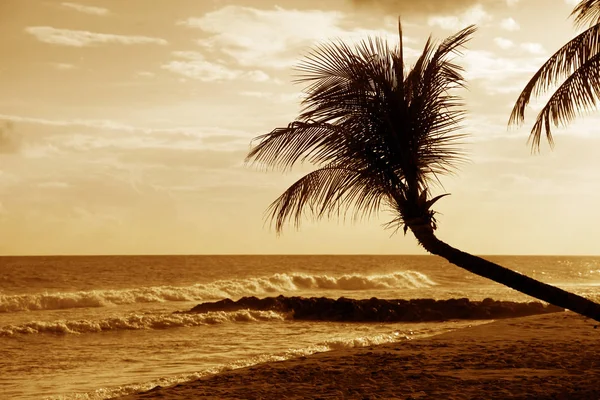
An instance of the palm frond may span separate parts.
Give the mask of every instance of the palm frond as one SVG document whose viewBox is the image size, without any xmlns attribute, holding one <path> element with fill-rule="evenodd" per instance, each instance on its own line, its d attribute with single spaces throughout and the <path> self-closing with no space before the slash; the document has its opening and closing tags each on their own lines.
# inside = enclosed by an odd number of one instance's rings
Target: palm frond
<svg viewBox="0 0 600 400">
<path fill-rule="evenodd" d="M 306 175 L 294 183 L 278 198 L 267 208 L 267 214 L 274 223 L 277 232 L 281 232 L 286 222 L 292 222 L 297 227 L 299 226 L 303 215 L 307 213 L 314 218 L 319 219 L 324 217 L 341 216 L 345 217 L 348 211 L 352 209 L 355 217 L 368 216 L 378 211 L 383 203 L 390 203 L 390 194 L 385 192 L 385 186 L 377 182 L 377 176 L 372 174 L 354 170 L 343 167 L 327 166 L 316 170 Z"/>
<path fill-rule="evenodd" d="M 253 140 L 259 142 L 247 155 L 246 160 L 265 165 L 274 168 L 289 169 L 298 162 L 308 161 L 317 164 L 323 164 L 336 156 L 340 145 L 344 138 L 344 131 L 338 126 L 327 123 L 322 123 L 294 121 L 285 128 L 277 128 L 267 134 L 259 136 Z"/>
<path fill-rule="evenodd" d="M 514 106 L 509 119 L 509 124 L 521 124 L 524 120 L 525 114 L 525 110 L 532 97 L 538 97 L 544 94 L 552 87 L 561 82 L 584 65 L 592 58 L 600 52 L 600 23 L 589 28 L 577 36 L 567 43 L 551 56 L 533 76 L 529 81 L 519 96 Z"/>
<path fill-rule="evenodd" d="M 298 224 L 305 210 L 318 218 L 344 214 L 352 209 L 355 215 L 369 215 L 385 204 L 394 210 L 409 199 L 415 203 L 429 183 L 439 181 L 438 176 L 453 172 L 464 159 L 461 142 L 464 135 L 456 133 L 464 116 L 463 102 L 453 91 L 464 87 L 462 68 L 452 61 L 476 29 L 470 26 L 436 45 L 430 38 L 412 69 L 407 72 L 402 47 L 402 27 L 399 22 L 400 47 L 391 48 L 384 39 L 368 38 L 352 46 L 340 41 L 322 44 L 313 49 L 296 68 L 298 75 L 297 81 L 306 85 L 302 109 L 297 119 L 285 128 L 279 128 L 257 138 L 257 143 L 247 157 L 247 161 L 286 170 L 298 163 L 308 162 L 319 168 L 295 183 L 270 206 L 269 214 L 279 232 L 287 220 Z"/>
<path fill-rule="evenodd" d="M 570 15 L 575 17 L 575 24 L 579 26 L 596 24 L 600 23 L 600 0 L 584 0 L 577 4 L 577 5 Z"/>
<path fill-rule="evenodd" d="M 535 122 L 532 128 L 528 142 L 532 147 L 532 151 L 539 151 L 541 137 L 544 133 L 551 147 L 553 148 L 552 127 L 563 126 L 572 121 L 580 113 L 595 107 L 598 97 L 598 84 L 597 59 L 600 52 L 600 0 L 583 0 L 574 9 L 571 14 L 575 19 L 575 25 L 588 25 L 590 26 L 567 43 L 551 56 L 534 75 L 527 84 L 517 99 L 509 118 L 509 125 L 523 123 L 526 108 L 532 97 L 540 97 L 553 86 L 560 85 L 547 103 L 538 114 Z"/>
<path fill-rule="evenodd" d="M 533 148 L 539 148 L 542 134 L 545 132 L 547 139 L 551 146 L 553 145 L 553 140 L 551 132 L 551 126 L 564 126 L 575 119 L 581 112 L 595 108 L 600 97 L 600 53 L 594 56 L 585 64 L 579 68 L 564 81 L 551 97 L 539 113 L 530 135 L 529 141 Z"/>
</svg>

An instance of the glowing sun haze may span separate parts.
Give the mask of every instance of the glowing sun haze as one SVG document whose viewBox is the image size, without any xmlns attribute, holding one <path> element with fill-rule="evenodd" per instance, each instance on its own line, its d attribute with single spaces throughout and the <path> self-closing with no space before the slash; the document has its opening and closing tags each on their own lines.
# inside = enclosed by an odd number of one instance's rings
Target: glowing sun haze
<svg viewBox="0 0 600 400">
<path fill-rule="evenodd" d="M 279 239 L 262 218 L 267 205 L 309 167 L 303 167 L 287 174 L 261 172 L 243 165 L 251 138 L 292 121 L 298 111 L 301 87 L 291 83 L 294 64 L 314 43 L 334 37 L 352 41 L 373 33 L 396 41 L 396 18 L 402 14 L 408 56 L 416 55 L 430 32 L 439 40 L 474 22 L 480 27 L 462 60 L 470 88 L 465 94 L 469 116 L 464 130 L 472 135 L 467 146 L 471 160 L 456 177 L 443 178 L 444 190 L 453 194 L 439 202 L 440 238 L 468 252 L 483 254 L 598 254 L 597 239 L 600 235 L 600 135 L 597 116 L 588 116 L 557 132 L 554 152 L 544 146 L 540 155 L 531 155 L 526 142 L 536 109 L 530 110 L 525 127 L 508 130 L 506 125 L 513 102 L 526 81 L 548 56 L 577 32 L 568 17 L 574 2 L 561 0 L 408 1 L 394 0 L 277 1 L 116 0 L 74 1 L 1 0 L 0 11 L 0 254 L 311 253 L 421 253 L 412 236 L 393 235 L 381 227 L 390 215 L 367 221 L 307 221 L 298 232 L 289 227 Z"/>
</svg>

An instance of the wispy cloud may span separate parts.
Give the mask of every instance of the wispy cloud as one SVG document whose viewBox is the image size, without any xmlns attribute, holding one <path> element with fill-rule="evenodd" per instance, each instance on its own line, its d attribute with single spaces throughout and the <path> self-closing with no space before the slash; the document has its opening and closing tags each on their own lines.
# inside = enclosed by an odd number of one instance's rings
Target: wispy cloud
<svg viewBox="0 0 600 400">
<path fill-rule="evenodd" d="M 509 17 L 504 19 L 500 22 L 500 27 L 505 30 L 510 31 L 516 31 L 520 30 L 520 25 L 513 18 Z"/>
<path fill-rule="evenodd" d="M 477 4 L 463 12 L 461 15 L 433 16 L 429 18 L 428 23 L 431 26 L 438 26 L 444 29 L 455 30 L 460 29 L 471 24 L 480 24 L 492 19 L 492 16 L 487 12 L 485 10 L 481 4 Z"/>
<path fill-rule="evenodd" d="M 403 16 L 410 15 L 431 15 L 436 13 L 441 14 L 456 15 L 469 8 L 478 4 L 483 4 L 491 6 L 496 6 L 502 1 L 496 0 L 428 0 L 424 1 L 406 0 L 351 0 L 351 2 L 359 6 L 363 6 L 369 10 L 376 9 L 384 10 L 396 16 L 400 11 Z M 518 2 L 518 0 L 506 0 L 506 5 L 511 6 Z"/>
<path fill-rule="evenodd" d="M 279 93 L 267 91 L 242 91 L 239 95 L 255 98 L 262 99 L 273 102 L 282 103 L 299 103 L 303 99 L 303 95 L 298 93 Z"/>
<path fill-rule="evenodd" d="M 150 78 L 155 77 L 156 74 L 154 72 L 146 71 L 138 71 L 136 72 L 135 73 L 135 77 L 146 78 Z"/>
<path fill-rule="evenodd" d="M 52 65 L 55 69 L 60 70 L 72 70 L 78 68 L 74 65 L 69 63 L 52 63 Z"/>
<path fill-rule="evenodd" d="M 122 147 L 133 148 L 140 147 L 139 135 L 146 135 L 144 142 L 153 146 L 174 147 L 181 146 L 193 149 L 193 144 L 203 147 L 210 147 L 214 149 L 226 149 L 234 144 L 246 147 L 253 134 L 243 131 L 207 126 L 186 126 L 163 128 L 155 128 L 136 126 L 110 120 L 98 120 L 78 119 L 56 120 L 51 119 L 0 114 L 0 120 L 7 121 L 6 128 L 11 128 L 13 123 L 41 125 L 52 127 L 62 127 L 87 128 L 104 132 L 117 132 Z M 113 137 L 108 138 L 97 135 L 69 134 L 70 139 L 61 143 L 72 143 L 76 147 L 89 148 L 100 147 L 106 147 L 116 143 Z M 0 133 L 7 144 L 9 137 L 13 138 L 12 129 L 3 129 L 0 124 Z M 61 129 L 60 132 L 68 132 L 68 129 Z M 122 132 L 128 133 L 132 135 L 121 135 Z M 165 144 L 167 138 L 169 145 Z"/>
<path fill-rule="evenodd" d="M 109 14 L 109 10 L 105 8 L 92 6 L 88 6 L 75 3 L 67 2 L 63 2 L 61 5 L 68 8 L 84 13 L 93 15 L 104 16 Z"/>
<path fill-rule="evenodd" d="M 543 58 L 527 56 L 521 57 L 501 57 L 488 50 L 465 50 L 463 61 L 466 69 L 465 75 L 468 81 L 474 81 L 479 80 L 480 84 L 486 88 L 491 93 L 506 93 L 515 92 L 521 89 L 527 78 L 538 69 L 540 64 L 544 61 Z"/>
<path fill-rule="evenodd" d="M 546 54 L 546 51 L 544 47 L 540 43 L 536 43 L 529 42 L 520 44 L 520 47 L 524 50 L 532 54 L 537 55 L 541 55 Z"/>
<path fill-rule="evenodd" d="M 162 68 L 189 78 L 199 80 L 204 82 L 225 81 L 237 79 L 245 79 L 253 81 L 262 82 L 266 81 L 270 78 L 265 72 L 257 70 L 247 71 L 232 68 L 222 63 L 208 61 L 201 53 L 193 51 L 177 51 L 172 54 L 181 59 L 172 61 L 163 65 Z"/>
<path fill-rule="evenodd" d="M 161 38 L 150 37 L 146 36 L 109 34 L 86 31 L 63 29 L 56 28 L 48 26 L 35 26 L 25 28 L 26 32 L 34 36 L 41 42 L 64 46 L 81 47 L 89 46 L 97 44 L 121 44 L 125 45 L 144 44 L 149 44 L 168 45 L 167 41 Z"/>
<path fill-rule="evenodd" d="M 137 131 L 144 131 L 144 128 L 138 128 L 122 123 L 109 120 L 86 120 L 82 119 L 64 120 L 54 120 L 42 118 L 30 117 L 25 117 L 16 115 L 0 114 L 0 120 L 4 120 L 13 122 L 37 124 L 52 126 L 76 126 L 112 130 L 132 132 Z M 150 133 L 152 130 L 148 130 Z"/>
<path fill-rule="evenodd" d="M 296 63 L 300 54 L 316 44 L 328 39 L 338 39 L 346 41 L 356 41 L 369 36 L 387 37 L 391 42 L 398 41 L 397 30 L 394 22 L 389 28 L 377 30 L 345 28 L 347 16 L 340 12 L 334 11 L 286 9 L 279 7 L 264 9 L 230 5 L 208 13 L 198 18 L 190 18 L 178 22 L 178 25 L 200 30 L 209 35 L 196 41 L 206 53 L 221 59 L 238 67 L 266 69 L 288 69 Z M 407 43 L 412 40 L 407 38 Z"/>
<path fill-rule="evenodd" d="M 500 37 L 496 37 L 495 39 L 494 37 L 494 43 L 499 47 L 503 49 L 508 49 L 514 47 L 514 42 L 508 39 Z"/>
<path fill-rule="evenodd" d="M 198 18 L 191 18 L 179 22 L 179 25 L 199 29 L 211 35 L 207 39 L 199 39 L 198 43 L 207 50 L 222 53 L 244 67 L 287 68 L 297 60 L 298 48 L 310 45 L 325 38 L 330 38 L 340 36 L 341 30 L 338 25 L 344 16 L 338 12 L 288 10 L 279 7 L 269 10 L 238 6 L 227 6 Z"/>
</svg>

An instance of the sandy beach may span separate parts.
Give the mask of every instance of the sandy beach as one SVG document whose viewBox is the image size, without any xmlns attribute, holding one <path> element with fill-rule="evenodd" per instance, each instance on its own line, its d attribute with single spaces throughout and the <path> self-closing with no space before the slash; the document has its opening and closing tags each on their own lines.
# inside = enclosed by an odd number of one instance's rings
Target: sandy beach
<svg viewBox="0 0 600 400">
<path fill-rule="evenodd" d="M 501 320 L 436 336 L 385 345 L 332 351 L 280 362 L 263 364 L 235 370 L 166 388 L 157 387 L 147 392 L 123 397 L 122 399 L 388 399 L 600 399 L 600 329 L 595 329 L 596 323 L 572 313 L 568 312 Z"/>
</svg>

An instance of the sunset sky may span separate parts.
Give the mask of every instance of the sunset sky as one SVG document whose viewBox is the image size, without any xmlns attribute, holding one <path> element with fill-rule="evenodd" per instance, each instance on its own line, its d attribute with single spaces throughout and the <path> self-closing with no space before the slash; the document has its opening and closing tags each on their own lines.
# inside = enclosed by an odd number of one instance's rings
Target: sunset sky
<svg viewBox="0 0 600 400">
<path fill-rule="evenodd" d="M 422 253 L 411 234 L 405 236 L 381 228 L 390 215 L 368 221 L 307 221 L 298 232 L 290 228 L 279 238 L 263 219 L 264 208 L 307 168 L 286 174 L 260 172 L 243 164 L 252 138 L 291 121 L 298 112 L 301 87 L 291 83 L 294 63 L 316 42 L 334 38 L 353 40 L 370 35 L 386 36 L 397 42 L 397 17 L 402 15 L 408 56 L 416 55 L 430 33 L 439 40 L 474 22 L 479 29 L 460 62 L 465 67 L 470 91 L 464 93 L 469 113 L 464 132 L 471 134 L 467 148 L 471 160 L 456 177 L 445 178 L 443 190 L 453 194 L 439 202 L 440 239 L 475 254 L 599 254 L 600 220 L 600 118 L 591 115 L 556 133 L 556 149 L 543 145 L 540 154 L 532 155 L 526 141 L 536 110 L 530 110 L 524 128 L 507 130 L 508 115 L 521 88 L 547 57 L 577 32 L 569 17 L 574 1 L 554 0 L 417 1 L 413 0 L 254 1 L 182 0 L 104 0 L 64 2 L 52 0 L 1 0 L 0 11 L 0 254 L 51 254 L 392 253 Z"/>
</svg>

